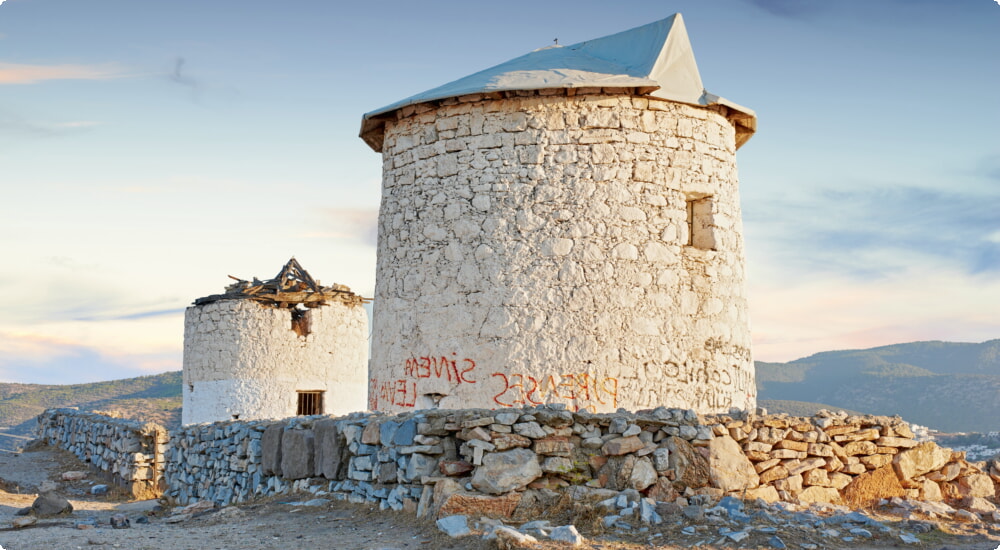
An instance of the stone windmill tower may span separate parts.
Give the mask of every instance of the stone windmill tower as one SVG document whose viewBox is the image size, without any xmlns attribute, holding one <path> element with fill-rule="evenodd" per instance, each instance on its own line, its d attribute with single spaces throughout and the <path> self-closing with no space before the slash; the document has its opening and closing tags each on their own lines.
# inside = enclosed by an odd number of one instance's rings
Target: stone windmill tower
<svg viewBox="0 0 1000 550">
<path fill-rule="evenodd" d="M 368 335 L 367 315 L 362 306 L 364 300 L 342 285 L 321 286 L 293 257 L 272 280 L 238 280 L 222 294 L 199 298 L 185 313 L 182 424 L 189 424 L 238 419 L 248 420 L 318 414 L 343 414 L 364 410 L 367 381 Z"/>
<path fill-rule="evenodd" d="M 415 408 L 499 407 L 554 403 L 595 411 L 673 406 L 712 412 L 754 408 L 756 395 L 744 280 L 744 256 L 735 154 L 756 129 L 754 112 L 704 91 L 681 15 L 616 34 L 564 47 L 550 46 L 364 115 L 360 137 L 383 157 L 383 195 L 380 213 L 369 401 L 371 409 L 397 411 Z"/>
</svg>

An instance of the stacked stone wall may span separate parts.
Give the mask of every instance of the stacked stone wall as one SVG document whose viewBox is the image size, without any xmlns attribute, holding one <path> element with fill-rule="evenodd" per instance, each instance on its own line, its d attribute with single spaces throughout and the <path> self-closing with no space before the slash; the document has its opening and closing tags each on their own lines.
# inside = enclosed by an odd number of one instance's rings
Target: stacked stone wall
<svg viewBox="0 0 1000 550">
<path fill-rule="evenodd" d="M 712 413 L 754 409 L 756 395 L 744 282 L 744 260 L 733 126 L 720 111 L 631 95 L 623 89 L 582 89 L 569 96 L 563 90 L 467 96 L 401 109 L 395 119 L 386 121 L 383 151 L 383 195 L 380 213 L 369 409 L 396 413 L 425 408 L 516 407 L 555 403 L 596 412 L 650 408 L 662 404 Z M 695 237 L 689 240 L 688 206 L 694 203 Z"/>
<path fill-rule="evenodd" d="M 187 427 L 172 435 L 166 468 L 167 497 L 180 505 L 206 499 L 226 504 L 298 490 L 424 514 L 472 513 L 510 517 L 567 490 L 577 499 L 608 498 L 623 491 L 658 502 L 675 502 L 697 496 L 832 503 L 865 506 L 880 498 L 899 497 L 934 501 L 993 496 L 994 480 L 979 465 L 965 461 L 964 454 L 915 441 L 906 424 L 897 418 L 836 415 L 796 418 L 783 415 L 706 417 L 689 410 L 659 408 L 648 412 L 595 414 L 551 406 L 522 409 L 428 410 L 394 416 L 358 412 L 346 417 L 300 417 L 274 422 L 233 422 Z"/>
<path fill-rule="evenodd" d="M 969 463 L 964 454 L 915 440 L 906 423 L 897 418 L 824 414 L 806 419 L 783 415 L 701 416 L 691 410 L 661 408 L 646 412 L 596 414 L 548 406 L 523 409 L 428 410 L 393 416 L 375 413 L 354 413 L 345 417 L 318 416 L 269 421 L 239 421 L 187 426 L 168 436 L 163 427 L 65 409 L 48 410 L 38 418 L 38 439 L 71 452 L 140 499 L 162 495 L 177 505 L 209 500 L 222 504 L 247 502 L 265 496 L 301 491 L 398 510 L 438 515 L 465 513 L 511 517 L 569 491 L 575 500 L 606 499 L 624 492 L 653 503 L 733 496 L 745 499 L 865 506 L 889 497 L 968 504 L 995 498 L 1000 464 Z"/>
<path fill-rule="evenodd" d="M 164 484 L 164 463 L 169 435 L 165 427 L 152 423 L 142 424 L 138 422 L 68 409 L 49 409 L 39 416 L 36 431 L 37 439 L 49 445 L 67 450 L 99 472 L 105 474 L 109 481 L 125 489 L 136 499 L 160 497 Z"/>
</svg>

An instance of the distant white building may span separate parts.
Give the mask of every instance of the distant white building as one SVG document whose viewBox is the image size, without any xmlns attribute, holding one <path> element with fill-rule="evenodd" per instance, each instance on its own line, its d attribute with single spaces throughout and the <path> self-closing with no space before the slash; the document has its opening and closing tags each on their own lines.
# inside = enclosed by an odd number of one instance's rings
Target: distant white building
<svg viewBox="0 0 1000 550">
<path fill-rule="evenodd" d="M 293 259 L 270 281 L 240 281 L 228 287 L 226 293 L 198 299 L 185 313 L 182 424 L 189 424 L 239 419 L 279 418 L 307 414 L 345 414 L 366 409 L 368 344 L 367 314 L 362 306 L 363 299 L 341 285 L 322 287 Z"/>
</svg>

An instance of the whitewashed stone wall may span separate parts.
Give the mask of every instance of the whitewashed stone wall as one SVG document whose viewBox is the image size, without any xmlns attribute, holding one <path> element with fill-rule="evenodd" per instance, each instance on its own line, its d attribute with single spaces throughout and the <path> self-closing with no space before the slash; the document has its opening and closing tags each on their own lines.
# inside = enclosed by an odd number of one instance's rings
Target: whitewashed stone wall
<svg viewBox="0 0 1000 550">
<path fill-rule="evenodd" d="M 291 310 L 264 306 L 252 300 L 221 300 L 204 305 L 188 307 L 185 317 L 184 370 L 182 424 L 188 424 L 230 420 L 236 417 L 242 420 L 289 417 L 296 414 L 297 391 L 324 391 L 324 414 L 343 414 L 366 409 L 368 345 L 367 315 L 362 307 L 335 302 L 310 310 L 312 332 L 302 337 L 292 330 Z"/>
<path fill-rule="evenodd" d="M 694 409 L 702 413 L 754 408 L 756 396 L 744 283 L 744 260 L 733 125 L 714 110 L 628 95 L 624 90 L 589 89 L 568 97 L 564 91 L 518 92 L 514 98 L 471 96 L 403 108 L 386 124 L 383 151 L 383 195 L 380 217 L 369 405 L 372 409 L 397 412 L 417 408 L 499 407 L 559 403 L 596 412 L 664 406 Z M 699 204 L 695 246 L 688 246 L 687 202 L 707 197 L 711 200 Z"/>
</svg>

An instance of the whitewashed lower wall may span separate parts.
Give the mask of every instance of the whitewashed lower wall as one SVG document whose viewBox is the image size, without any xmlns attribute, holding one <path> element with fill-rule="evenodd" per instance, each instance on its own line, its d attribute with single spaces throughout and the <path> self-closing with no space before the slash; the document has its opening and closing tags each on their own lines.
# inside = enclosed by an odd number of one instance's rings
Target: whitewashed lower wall
<svg viewBox="0 0 1000 550">
<path fill-rule="evenodd" d="M 367 315 L 362 306 L 350 306 L 337 302 L 310 310 L 312 331 L 303 337 L 291 329 L 291 310 L 263 306 L 251 300 L 224 300 L 188 308 L 185 317 L 183 404 L 182 423 L 188 424 L 240 419 L 284 418 L 296 414 L 297 391 L 324 391 L 324 414 L 345 414 L 366 409 L 368 345 Z"/>
</svg>

